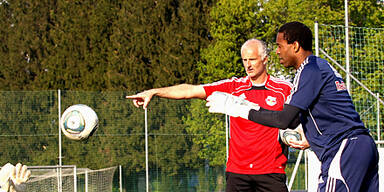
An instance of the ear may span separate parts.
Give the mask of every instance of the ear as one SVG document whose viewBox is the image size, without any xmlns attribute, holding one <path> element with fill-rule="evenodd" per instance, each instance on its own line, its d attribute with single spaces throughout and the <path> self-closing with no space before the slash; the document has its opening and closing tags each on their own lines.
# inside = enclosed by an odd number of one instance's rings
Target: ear
<svg viewBox="0 0 384 192">
<path fill-rule="evenodd" d="M 296 41 L 294 42 L 293 43 L 295 53 L 296 51 L 297 53 L 300 49 L 300 44 Z"/>
<path fill-rule="evenodd" d="M 268 61 L 268 56 L 265 56 L 265 57 L 262 62 L 265 66 L 266 65 Z"/>
</svg>

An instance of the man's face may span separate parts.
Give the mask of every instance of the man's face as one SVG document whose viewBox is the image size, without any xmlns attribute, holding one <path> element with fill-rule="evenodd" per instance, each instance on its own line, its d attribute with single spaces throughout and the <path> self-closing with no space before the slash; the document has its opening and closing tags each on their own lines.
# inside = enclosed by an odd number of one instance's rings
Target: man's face
<svg viewBox="0 0 384 192">
<path fill-rule="evenodd" d="M 276 42 L 277 46 L 276 53 L 279 57 L 280 64 L 287 68 L 290 67 L 294 67 L 295 65 L 295 52 L 293 44 L 288 44 L 287 40 L 284 39 L 284 33 L 278 33 L 277 35 Z"/>
<path fill-rule="evenodd" d="M 253 80 L 257 81 L 260 76 L 266 72 L 265 64 L 267 60 L 266 56 L 262 61 L 262 59 L 258 52 L 258 46 L 254 45 L 247 45 L 249 46 L 245 46 L 241 53 L 243 64 L 244 67 L 248 76 Z"/>
</svg>

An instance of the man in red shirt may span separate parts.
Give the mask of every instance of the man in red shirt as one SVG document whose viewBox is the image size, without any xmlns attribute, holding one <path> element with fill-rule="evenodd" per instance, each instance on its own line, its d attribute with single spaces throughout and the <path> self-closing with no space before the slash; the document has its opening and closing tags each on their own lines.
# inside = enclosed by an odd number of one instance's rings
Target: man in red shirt
<svg viewBox="0 0 384 192">
<path fill-rule="evenodd" d="M 281 192 L 287 191 L 285 169 L 287 158 L 284 152 L 288 148 L 279 141 L 279 129 L 267 127 L 239 117 L 230 117 L 230 144 L 229 155 L 226 170 L 226 191 L 250 191 Z M 151 89 L 125 98 L 132 99 L 135 106 L 146 108 L 152 97 L 156 96 L 173 99 L 187 99 L 194 98 L 205 99 L 215 91 L 225 92 L 245 99 L 264 108 L 271 110 L 282 110 L 284 104 L 292 89 L 292 85 L 288 82 L 273 77 L 268 74 L 266 70 L 266 66 L 268 59 L 268 52 L 266 44 L 262 41 L 257 39 L 250 39 L 244 43 L 241 49 L 241 54 L 243 63 L 247 76 L 239 78 L 234 77 L 232 78 L 208 84 L 198 85 L 182 84 L 168 87 Z"/>
</svg>

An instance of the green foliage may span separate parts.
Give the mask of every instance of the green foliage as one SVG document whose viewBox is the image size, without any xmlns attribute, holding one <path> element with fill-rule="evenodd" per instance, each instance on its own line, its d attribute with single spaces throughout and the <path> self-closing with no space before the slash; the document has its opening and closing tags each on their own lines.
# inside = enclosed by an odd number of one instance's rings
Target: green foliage
<svg viewBox="0 0 384 192">
<path fill-rule="evenodd" d="M 178 174 L 181 168 L 188 167 L 193 167 L 198 165 L 198 161 L 193 155 L 191 158 L 191 142 L 189 137 L 186 133 L 185 127 L 181 117 L 187 113 L 185 106 L 187 105 L 187 101 L 183 100 L 178 101 L 163 99 L 156 99 L 151 102 L 151 107 L 148 112 L 149 130 L 149 143 L 151 143 L 149 150 L 150 152 L 150 163 L 157 168 L 170 175 L 174 175 Z"/>
<path fill-rule="evenodd" d="M 384 57 L 384 49 L 383 45 L 384 29 L 357 28 L 354 37 L 356 37 L 351 50 L 354 57 L 351 61 L 353 75 L 357 77 L 373 94 L 377 94 L 383 101 L 384 89 L 384 65 L 383 61 Z M 382 112 L 383 105 L 381 102 L 379 108 L 377 106 L 377 99 L 369 93 L 361 86 L 359 86 L 356 82 L 352 82 L 353 91 L 352 94 L 355 105 L 359 112 L 361 117 L 367 128 L 371 129 L 371 133 L 376 139 L 378 135 L 377 130 L 377 119 L 384 119 L 384 113 L 377 114 L 378 111 Z"/>
<path fill-rule="evenodd" d="M 198 63 L 198 65 L 200 72 L 200 78 L 205 82 L 210 82 L 234 76 L 244 76 L 243 66 L 239 62 L 241 61 L 240 52 L 240 48 L 243 42 L 247 39 L 254 36 L 258 32 L 258 26 L 260 25 L 255 17 L 255 13 L 260 7 L 257 1 L 249 1 L 241 0 L 237 1 L 227 0 L 222 0 L 217 3 L 210 13 L 211 20 L 210 27 L 210 34 L 214 40 L 207 48 L 202 50 L 202 61 Z"/>
<path fill-rule="evenodd" d="M 351 23 L 352 26 L 363 27 L 373 27 L 377 28 L 380 27 L 384 27 L 384 5 L 383 3 L 379 4 L 377 0 L 350 0 L 348 1 L 349 13 L 349 17 L 352 24 Z"/>
<path fill-rule="evenodd" d="M 212 2 L 199 0 L 189 1 L 180 1 L 170 0 L 158 2 L 148 1 L 60 1 L 24 1 L 16 0 L 3 2 L 0 6 L 0 20 L 2 28 L 0 30 L 0 85 L 3 90 L 43 90 L 52 89 L 75 90 L 116 90 L 127 89 L 132 91 L 184 82 L 196 83 L 198 73 L 196 69 L 196 64 L 200 57 L 199 49 L 208 43 L 207 22 L 208 12 Z"/>
<path fill-rule="evenodd" d="M 47 38 L 46 28 L 47 30 L 51 27 L 49 15 L 49 11 L 54 3 L 50 1 L 20 1 L 16 0 L 11 2 L 3 2 L 0 7 L 1 19 L 0 42 L 0 85 L 3 90 L 18 90 L 22 89 L 31 90 L 35 88 L 30 85 L 43 71 L 41 67 L 43 58 L 48 55 L 46 48 Z"/>
<path fill-rule="evenodd" d="M 192 113 L 184 118 L 184 122 L 187 126 L 186 130 L 188 134 L 195 135 L 192 140 L 193 145 L 192 148 L 193 152 L 197 153 L 199 158 L 202 159 L 208 160 L 210 165 L 213 166 L 224 165 L 226 161 L 226 149 L 225 126 L 225 120 L 223 115 L 214 115 L 210 114 L 204 104 L 206 102 L 199 100 L 192 100 L 190 106 L 188 110 Z"/>
<path fill-rule="evenodd" d="M 200 72 L 200 79 L 204 82 L 210 82 L 234 76 L 245 76 L 243 67 L 241 63 L 240 49 L 242 44 L 248 39 L 254 37 L 266 41 L 270 46 L 272 52 L 269 64 L 270 73 L 277 76 L 281 75 L 285 76 L 290 73 L 277 63 L 276 57 L 273 46 L 277 30 L 282 24 L 292 21 L 300 21 L 313 28 L 315 20 L 321 23 L 343 24 L 343 3 L 338 1 L 319 0 L 313 1 L 291 0 L 253 1 L 244 1 L 220 0 L 210 13 L 211 18 L 210 29 L 210 33 L 214 41 L 206 48 L 202 50 L 202 60 L 198 64 Z"/>
<path fill-rule="evenodd" d="M 0 117 L 0 123 L 1 127 L 0 132 L 1 139 L 0 140 L 2 147 L 0 151 L 1 159 L 0 164 L 4 164 L 8 162 L 15 164 L 18 162 L 24 162 L 28 164 L 35 163 L 39 164 L 48 163 L 55 163 L 58 153 L 57 138 L 53 128 L 56 132 L 56 123 L 53 119 L 57 117 L 56 113 L 57 109 L 54 95 L 50 92 L 34 92 L 26 91 L 24 92 L 0 92 L 1 101 L 0 102 L 0 107 L 2 111 L 2 115 Z"/>
<path fill-rule="evenodd" d="M 75 103 L 82 103 L 92 106 L 100 116 L 100 128 L 93 137 L 86 142 L 76 142 L 63 138 L 63 163 L 96 169 L 122 164 L 127 175 L 143 172 L 145 166 L 144 111 L 133 107 L 123 99 L 126 94 L 146 89 L 182 83 L 206 83 L 232 77 L 245 75 L 240 56 L 240 47 L 248 38 L 255 37 L 266 41 L 272 51 L 269 66 L 269 73 L 276 76 L 289 76 L 293 72 L 283 68 L 278 62 L 274 49 L 276 31 L 283 23 L 296 20 L 301 21 L 313 29 L 314 23 L 344 25 L 344 2 L 336 0 L 316 0 L 312 1 L 292 0 L 247 1 L 243 0 L 217 0 L 113 1 L 102 0 L 98 1 L 52 1 L 11 0 L 0 2 L 0 90 L 17 90 L 21 92 L 1 92 L 0 113 L 1 163 L 20 161 L 32 165 L 56 165 L 58 156 L 57 99 L 54 92 L 30 92 L 25 90 L 43 90 L 60 89 L 64 90 L 62 97 L 62 110 Z M 190 102 L 178 101 L 154 100 L 149 107 L 149 146 L 150 166 L 163 172 L 167 176 L 179 176 L 184 168 L 200 168 L 207 165 L 223 166 L 226 161 L 224 116 L 208 114 L 203 101 L 194 100 Z M 355 56 L 352 63 L 360 68 L 354 73 L 363 75 L 362 82 L 372 90 L 383 95 L 383 59 L 381 42 L 374 46 L 368 46 L 366 42 L 351 40 L 351 52 Z M 378 4 L 376 0 L 349 0 L 350 26 L 384 27 L 383 4 Z M 372 109 L 376 107 L 374 99 L 361 89 L 356 89 L 352 93 L 355 103 L 367 103 L 371 109 L 363 109 L 368 126 L 375 126 Z M 332 43 L 326 51 L 340 58 L 344 57 L 343 39 L 337 39 L 335 30 L 324 39 Z M 368 37 L 383 40 L 383 32 L 360 35 L 361 39 Z M 202 183 L 198 188 L 203 191 L 208 188 Z M 359 64 L 358 60 L 363 60 L 370 64 Z M 216 183 L 223 183 L 221 176 Z M 223 186 L 217 185 L 217 191 Z M 201 170 L 200 175 L 207 174 Z"/>
</svg>

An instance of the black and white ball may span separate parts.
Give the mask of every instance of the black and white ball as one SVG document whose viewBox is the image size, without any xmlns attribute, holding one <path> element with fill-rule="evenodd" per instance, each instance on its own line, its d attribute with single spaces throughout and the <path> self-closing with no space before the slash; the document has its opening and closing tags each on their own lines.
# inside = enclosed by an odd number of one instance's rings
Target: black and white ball
<svg viewBox="0 0 384 192">
<path fill-rule="evenodd" d="M 98 117 L 95 111 L 90 107 L 86 105 L 82 104 L 76 104 L 67 108 L 63 113 L 60 119 L 60 126 L 63 133 L 66 137 L 72 140 L 85 140 L 89 137 L 97 130 L 99 122 Z"/>
<path fill-rule="evenodd" d="M 289 145 L 289 141 L 291 140 L 296 141 L 301 141 L 302 137 L 301 139 L 301 134 L 296 130 L 289 129 L 281 130 L 281 129 L 279 130 L 280 138 L 284 144 Z"/>
</svg>

